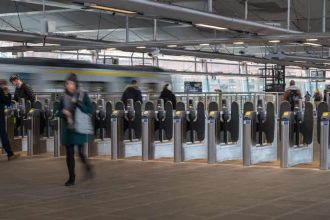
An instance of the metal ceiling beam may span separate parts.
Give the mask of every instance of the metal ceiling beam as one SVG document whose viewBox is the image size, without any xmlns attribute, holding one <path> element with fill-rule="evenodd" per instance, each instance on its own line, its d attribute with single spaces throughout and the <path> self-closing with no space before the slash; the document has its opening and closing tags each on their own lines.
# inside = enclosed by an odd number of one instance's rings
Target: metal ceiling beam
<svg viewBox="0 0 330 220">
<path fill-rule="evenodd" d="M 270 59 L 262 58 L 251 56 L 246 56 L 230 54 L 221 53 L 213 52 L 206 52 L 190 50 L 178 49 L 173 49 L 161 48 L 160 53 L 165 55 L 182 56 L 191 56 L 200 58 L 215 59 L 221 59 L 233 61 L 244 62 L 250 62 L 264 64 L 278 64 L 288 66 L 296 66 L 304 68 L 311 68 L 328 69 L 328 66 L 314 63 L 300 63 L 289 61 L 277 59 Z M 44 52 L 55 51 L 60 47 L 52 46 L 39 47 L 19 46 L 14 47 L 0 47 L 0 52 L 23 52 L 29 51 Z M 148 48 L 144 49 L 135 49 L 136 52 L 145 53 L 151 52 L 153 49 Z M 64 48 L 62 46 L 62 50 L 74 51 L 74 47 L 68 46 Z M 122 51 L 128 51 L 133 52 L 130 50 L 125 49 Z M 330 59 L 326 61 L 325 59 L 326 63 L 330 63 Z M 309 62 L 313 58 L 308 58 Z M 296 60 L 301 60 L 300 58 Z M 319 61 L 319 59 L 316 60 Z"/>
<path fill-rule="evenodd" d="M 22 32 L 10 31 L 0 31 L 0 40 L 4 41 L 19 42 L 39 43 L 43 43 L 45 38 L 46 43 L 66 45 L 76 45 L 84 47 L 89 45 L 94 46 L 104 47 L 106 48 L 110 47 L 123 48 L 140 46 L 142 45 L 148 47 L 165 47 L 168 45 L 182 45 L 180 46 L 198 45 L 202 43 L 217 44 L 231 44 L 235 42 L 243 42 L 247 44 L 260 43 L 267 43 L 271 40 L 279 40 L 283 43 L 298 42 L 302 42 L 308 39 L 315 38 L 319 39 L 320 43 L 325 43 L 329 44 L 328 40 L 330 37 L 330 32 L 322 33 L 308 33 L 288 35 L 259 36 L 234 38 L 230 37 L 222 38 L 202 39 L 188 40 L 181 40 L 159 41 L 150 41 L 128 42 L 130 43 L 122 42 L 100 41 L 89 39 L 77 38 L 71 37 L 50 35 L 45 37 L 39 34 Z"/>
<path fill-rule="evenodd" d="M 133 11 L 136 11 L 142 13 L 146 16 L 157 16 L 162 18 L 166 18 L 194 24 L 201 23 L 208 25 L 218 26 L 223 27 L 234 30 L 238 30 L 247 32 L 251 33 L 264 34 L 296 33 L 300 33 L 300 32 L 258 23 L 241 19 L 232 18 L 191 9 L 173 5 L 165 4 L 153 1 L 137 0 L 127 0 L 123 1 L 113 0 L 81 0 L 78 2 L 98 4 L 99 5 L 117 8 Z"/>
</svg>

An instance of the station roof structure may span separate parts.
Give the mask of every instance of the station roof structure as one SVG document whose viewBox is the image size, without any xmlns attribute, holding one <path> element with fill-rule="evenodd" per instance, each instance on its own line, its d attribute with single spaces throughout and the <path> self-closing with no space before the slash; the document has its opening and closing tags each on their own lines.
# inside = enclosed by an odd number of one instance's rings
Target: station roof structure
<svg viewBox="0 0 330 220">
<path fill-rule="evenodd" d="M 140 52 L 149 52 L 156 51 L 163 54 L 172 55 L 184 55 L 205 58 L 214 58 L 261 63 L 277 63 L 285 65 L 293 65 L 305 67 L 315 67 L 327 69 L 330 64 L 330 26 L 328 17 L 329 5 L 326 0 L 161 0 L 155 1 L 145 0 L 2 0 L 0 10 L 0 41 L 6 41 L 17 42 L 14 46 L 0 47 L 0 52 L 39 51 L 61 51 L 85 49 L 96 50 L 115 48 L 125 51 Z"/>
</svg>

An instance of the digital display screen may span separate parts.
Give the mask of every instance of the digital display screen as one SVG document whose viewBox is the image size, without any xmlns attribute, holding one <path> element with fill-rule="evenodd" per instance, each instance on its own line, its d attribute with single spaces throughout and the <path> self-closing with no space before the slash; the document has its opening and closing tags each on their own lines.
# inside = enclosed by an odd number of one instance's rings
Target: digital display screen
<svg viewBox="0 0 330 220">
<path fill-rule="evenodd" d="M 202 92 L 202 82 L 184 82 L 184 91 L 187 92 Z"/>
</svg>

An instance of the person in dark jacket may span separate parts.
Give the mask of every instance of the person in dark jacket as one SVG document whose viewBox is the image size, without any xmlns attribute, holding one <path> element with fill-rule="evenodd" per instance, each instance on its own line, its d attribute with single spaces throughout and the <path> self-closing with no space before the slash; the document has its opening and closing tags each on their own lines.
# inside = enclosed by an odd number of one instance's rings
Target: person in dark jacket
<svg viewBox="0 0 330 220">
<path fill-rule="evenodd" d="M 10 106 L 11 104 L 11 95 L 9 92 L 8 88 L 7 88 L 4 80 L 1 80 L 0 83 L 0 138 L 2 143 L 2 147 L 3 147 L 7 154 L 8 160 L 12 160 L 17 158 L 18 156 L 19 158 L 19 154 L 14 154 L 10 145 L 10 142 L 7 134 L 5 124 L 6 126 L 5 117 L 5 106 Z"/>
<path fill-rule="evenodd" d="M 163 99 L 164 100 L 164 104 L 169 101 L 171 101 L 172 105 L 173 105 L 173 109 L 176 109 L 176 98 L 172 91 L 171 90 L 170 84 L 165 84 L 161 93 L 159 99 Z"/>
<path fill-rule="evenodd" d="M 67 78 L 65 84 L 65 94 L 62 96 L 60 101 L 59 116 L 63 118 L 62 139 L 62 143 L 66 148 L 66 160 L 69 174 L 69 178 L 65 185 L 66 186 L 71 186 L 75 184 L 75 171 L 74 148 L 76 144 L 78 146 L 79 154 L 81 160 L 85 167 L 86 174 L 87 178 L 92 176 L 92 167 L 88 162 L 86 157 L 84 153 L 84 146 L 88 141 L 88 135 L 75 132 L 74 127 L 74 116 L 76 108 L 80 108 L 81 111 L 88 114 L 92 114 L 92 104 L 90 99 L 87 93 L 82 91 L 79 87 L 78 82 L 77 76 L 72 72 Z"/>
<path fill-rule="evenodd" d="M 35 99 L 35 95 L 33 89 L 22 81 L 18 75 L 12 75 L 10 78 L 10 82 L 16 87 L 14 95 L 14 99 L 16 102 L 20 102 L 18 101 L 23 98 L 24 99 L 30 101 L 32 106 L 34 105 Z"/>
<path fill-rule="evenodd" d="M 142 94 L 138 87 L 137 82 L 136 80 L 132 80 L 131 84 L 129 85 L 128 85 L 123 94 L 121 100 L 125 105 L 126 107 L 127 105 L 127 100 L 129 99 L 133 99 L 134 101 L 134 103 L 138 101 L 140 101 L 142 104 Z"/>
</svg>

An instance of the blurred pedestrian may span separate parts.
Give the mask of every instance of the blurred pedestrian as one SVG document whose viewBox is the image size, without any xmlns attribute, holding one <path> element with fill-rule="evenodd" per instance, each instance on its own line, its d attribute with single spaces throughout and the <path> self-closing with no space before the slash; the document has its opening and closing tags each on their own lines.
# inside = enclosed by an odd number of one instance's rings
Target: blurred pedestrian
<svg viewBox="0 0 330 220">
<path fill-rule="evenodd" d="M 142 104 L 142 94 L 138 87 L 137 81 L 136 80 L 132 80 L 130 85 L 127 86 L 122 96 L 121 100 L 125 105 L 127 108 L 127 100 L 129 99 L 133 99 L 134 103 L 138 101 L 140 101 Z"/>
<path fill-rule="evenodd" d="M 4 113 L 5 107 L 6 106 L 10 106 L 11 104 L 11 95 L 7 86 L 6 85 L 6 81 L 4 80 L 0 80 L 0 137 L 2 145 L 7 154 L 8 160 L 12 160 L 15 159 L 21 155 L 17 154 L 14 154 L 11 147 L 6 130 L 5 111 Z"/>
<path fill-rule="evenodd" d="M 321 93 L 318 88 L 317 88 L 315 92 L 314 93 L 313 97 L 315 106 L 316 109 L 320 103 L 321 102 L 323 98 Z"/>
<path fill-rule="evenodd" d="M 82 112 L 88 114 L 92 114 L 92 104 L 87 92 L 83 91 L 79 88 L 78 80 L 77 76 L 72 72 L 67 78 L 65 84 L 65 94 L 61 97 L 59 115 L 64 119 L 62 131 L 62 143 L 66 148 L 66 160 L 69 174 L 69 178 L 65 185 L 66 186 L 71 186 L 75 184 L 75 164 L 74 153 L 75 145 L 77 145 L 80 158 L 82 163 L 84 164 L 86 177 L 91 177 L 93 173 L 92 168 L 85 155 L 84 150 L 84 146 L 88 141 L 88 134 L 78 133 L 75 128 L 75 115 L 78 109 Z"/>
<path fill-rule="evenodd" d="M 159 99 L 163 99 L 164 100 L 164 104 L 166 104 L 166 102 L 170 101 L 172 103 L 173 109 L 176 109 L 176 98 L 174 94 L 171 90 L 171 85 L 169 84 L 165 84 L 161 93 Z"/>
<path fill-rule="evenodd" d="M 307 90 L 306 93 L 304 97 L 305 97 L 305 102 L 310 102 L 311 100 L 311 95 Z"/>
<path fill-rule="evenodd" d="M 290 86 L 286 89 L 283 99 L 289 102 L 291 106 L 291 110 L 293 111 L 296 102 L 302 99 L 301 90 L 295 85 L 295 81 L 293 80 L 290 81 Z"/>
</svg>

